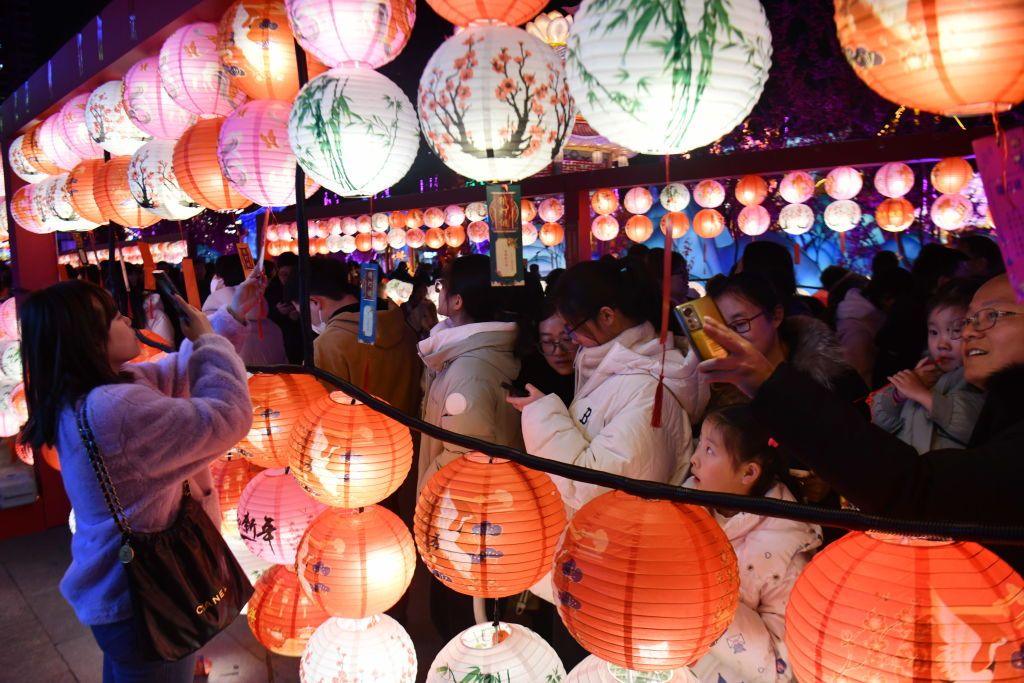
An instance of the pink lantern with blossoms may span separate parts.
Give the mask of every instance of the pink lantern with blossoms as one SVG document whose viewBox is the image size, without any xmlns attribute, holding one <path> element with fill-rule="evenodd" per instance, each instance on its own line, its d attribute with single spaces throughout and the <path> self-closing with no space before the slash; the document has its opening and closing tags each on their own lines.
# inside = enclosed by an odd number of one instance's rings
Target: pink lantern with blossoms
<svg viewBox="0 0 1024 683">
<path fill-rule="evenodd" d="M 446 225 L 453 226 L 462 225 L 466 217 L 464 210 L 459 205 L 450 205 L 444 209 L 445 220 L 444 221 Z"/>
<path fill-rule="evenodd" d="M 740 213 L 737 219 L 737 225 L 741 232 L 749 236 L 756 236 L 764 234 L 770 226 L 771 222 L 771 218 L 769 212 L 761 204 L 753 204 L 745 207 Z"/>
<path fill-rule="evenodd" d="M 61 117 L 59 112 L 50 116 L 41 124 L 38 139 L 39 146 L 43 154 L 62 170 L 69 171 L 81 161 L 81 157 L 72 149 L 64 137 Z"/>
<path fill-rule="evenodd" d="M 848 166 L 834 168 L 825 178 L 825 191 L 832 198 L 838 200 L 852 200 L 861 190 L 863 186 L 863 178 L 859 171 Z"/>
<path fill-rule="evenodd" d="M 934 224 L 941 229 L 948 231 L 956 231 L 964 227 L 973 214 L 973 207 L 970 200 L 962 194 L 943 194 L 934 201 L 929 212 Z"/>
<path fill-rule="evenodd" d="M 373 225 L 371 216 L 365 214 L 359 216 L 356 220 L 356 234 L 369 234 L 373 229 Z"/>
<path fill-rule="evenodd" d="M 877 191 L 882 195 L 888 198 L 897 198 L 905 196 L 914 186 L 915 180 L 913 171 L 907 164 L 900 162 L 890 162 L 879 168 L 874 177 L 874 184 Z"/>
<path fill-rule="evenodd" d="M 124 99 L 127 115 L 138 128 L 157 139 L 175 140 L 197 121 L 197 116 L 176 103 L 162 86 L 159 70 L 159 61 L 157 57 L 149 57 L 138 62 L 127 71 L 124 80 Z"/>
<path fill-rule="evenodd" d="M 779 195 L 787 202 L 793 204 L 799 204 L 805 202 L 813 197 L 815 189 L 815 183 L 813 178 L 805 171 L 795 171 L 786 174 L 783 178 L 779 186 Z"/>
<path fill-rule="evenodd" d="M 396 250 L 404 248 L 407 243 L 407 231 L 401 228 L 397 228 L 387 232 L 387 242 L 389 247 Z M 412 228 L 409 230 L 415 230 L 418 228 Z"/>
<path fill-rule="evenodd" d="M 74 153 L 82 159 L 97 159 L 103 157 L 103 149 L 93 141 L 86 126 L 85 113 L 90 93 L 83 93 L 72 98 L 63 105 L 59 113 L 64 139 Z"/>
<path fill-rule="evenodd" d="M 210 22 L 198 22 L 183 26 L 170 35 L 161 47 L 159 54 L 159 73 L 163 87 L 174 101 L 193 114 L 209 116 L 226 116 L 247 100 L 245 94 L 232 82 L 220 61 L 217 25 Z"/>
<path fill-rule="evenodd" d="M 107 81 L 98 87 L 90 94 L 85 111 L 85 122 L 92 140 L 113 156 L 130 156 L 152 137 L 137 127 L 128 116 L 123 100 L 123 80 Z"/>
<path fill-rule="evenodd" d="M 275 468 L 262 471 L 250 480 L 243 490 L 238 502 L 237 513 L 239 534 L 249 550 L 259 558 L 275 564 L 295 565 L 296 552 L 303 535 L 311 523 L 327 506 L 309 496 L 286 468 Z"/>
<path fill-rule="evenodd" d="M 403 50 L 411 35 L 416 16 L 416 0 L 284 0 L 289 20 L 298 43 L 312 55 L 330 67 L 359 64 L 375 70 L 390 62 Z"/>
</svg>

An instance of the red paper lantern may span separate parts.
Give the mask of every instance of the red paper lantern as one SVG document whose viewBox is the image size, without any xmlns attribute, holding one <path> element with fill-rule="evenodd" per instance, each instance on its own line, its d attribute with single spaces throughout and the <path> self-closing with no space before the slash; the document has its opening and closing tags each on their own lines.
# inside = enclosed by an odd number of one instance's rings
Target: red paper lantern
<svg viewBox="0 0 1024 683">
<path fill-rule="evenodd" d="M 206 208 L 218 211 L 224 211 L 249 207 L 250 201 L 234 189 L 222 173 L 218 159 L 218 138 L 225 118 L 218 118 L 202 119 L 185 131 L 175 144 L 172 165 L 180 186 L 187 195 Z"/>
<path fill-rule="evenodd" d="M 457 592 L 478 597 L 495 598 L 509 596 L 526 590 L 549 572 L 557 543 L 565 525 L 565 507 L 549 476 L 508 461 L 471 452 L 445 466 L 431 477 L 422 490 L 416 507 L 415 536 L 420 555 L 434 576 Z"/>
<path fill-rule="evenodd" d="M 628 212 L 639 215 L 644 214 L 653 206 L 653 197 L 650 191 L 645 187 L 638 186 L 630 189 L 626 194 L 623 201 L 624 206 Z"/>
<path fill-rule="evenodd" d="M 974 172 L 969 162 L 961 157 L 951 157 L 943 159 L 936 163 L 931 172 L 931 183 L 941 194 L 958 194 L 973 177 Z"/>
<path fill-rule="evenodd" d="M 300 544 L 297 556 L 297 566 L 301 587 L 314 603 L 334 616 L 350 619 L 360 619 L 386 611 L 396 603 L 408 587 L 415 568 L 416 553 L 411 535 L 400 519 L 393 513 L 376 504 L 361 509 L 329 508 L 311 524 Z"/>
<path fill-rule="evenodd" d="M 457 26 L 465 27 L 478 20 L 492 20 L 512 26 L 518 26 L 534 18 L 546 5 L 545 0 L 426 0 L 431 8 L 442 17 Z"/>
<path fill-rule="evenodd" d="M 451 248 L 456 249 L 462 246 L 466 240 L 466 229 L 462 225 L 458 226 L 450 226 L 444 230 L 444 239 L 446 244 Z"/>
<path fill-rule="evenodd" d="M 660 222 L 660 228 L 663 234 L 668 234 L 669 229 L 671 229 L 671 239 L 677 239 L 683 237 L 690 228 L 690 223 L 686 214 L 681 212 L 668 212 L 662 218 Z"/>
<path fill-rule="evenodd" d="M 301 589 L 297 575 L 292 567 L 278 565 L 269 569 L 255 582 L 253 594 L 249 601 L 247 618 L 250 629 L 257 640 L 271 652 L 288 657 L 300 657 L 316 629 L 331 616 L 315 604 Z"/>
<path fill-rule="evenodd" d="M 614 239 L 618 236 L 619 230 L 619 224 L 617 219 L 611 215 L 598 215 L 592 223 L 591 228 L 592 233 L 595 238 L 600 241 L 609 241 Z"/>
<path fill-rule="evenodd" d="M 79 216 L 93 223 L 102 224 L 109 222 L 107 217 L 103 215 L 97 202 L 95 193 L 97 178 L 105 163 L 102 159 L 89 159 L 81 162 L 71 170 L 67 183 L 68 190 L 72 207 Z"/>
<path fill-rule="evenodd" d="M 246 438 L 234 448 L 240 455 L 260 467 L 278 468 L 288 466 L 294 429 L 309 407 L 327 395 L 326 389 L 310 375 L 286 373 L 256 373 L 248 381 L 253 413 L 253 424 Z"/>
<path fill-rule="evenodd" d="M 630 670 L 661 671 L 691 664 L 704 654 L 731 623 L 738 603 L 739 577 L 736 558 L 729 541 L 715 520 L 704 509 L 675 502 L 642 499 L 619 491 L 607 492 L 584 505 L 570 522 L 556 556 L 553 577 L 559 614 L 570 633 L 588 651 L 607 661 Z"/>
<path fill-rule="evenodd" d="M 543 245 L 547 247 L 553 247 L 561 243 L 564 239 L 564 229 L 560 224 L 552 222 L 547 222 L 541 227 L 540 234 L 540 240 Z"/>
<path fill-rule="evenodd" d="M 159 216 L 139 206 L 131 193 L 128 178 L 128 168 L 132 158 L 128 156 L 113 157 L 100 169 L 94 185 L 94 194 L 100 214 L 112 221 L 126 227 L 141 228 L 152 225 L 160 220 Z"/>
<path fill-rule="evenodd" d="M 747 175 L 740 178 L 736 185 L 735 192 L 736 199 L 745 206 L 750 206 L 759 205 L 764 201 L 767 196 L 768 189 L 766 181 L 760 175 Z"/>
<path fill-rule="evenodd" d="M 445 232 L 440 228 L 431 228 L 426 231 L 425 236 L 425 242 L 428 248 L 432 250 L 438 250 L 445 244 Z"/>
<path fill-rule="evenodd" d="M 425 233 L 419 229 L 411 229 L 406 232 L 406 243 L 408 247 L 415 249 L 421 248 L 425 242 Z"/>
<path fill-rule="evenodd" d="M 705 238 L 715 238 L 723 232 L 725 227 L 725 220 L 721 213 L 715 209 L 702 209 L 694 216 L 693 226 L 695 233 L 699 236 Z"/>
<path fill-rule="evenodd" d="M 625 227 L 625 231 L 628 238 L 634 242 L 639 243 L 646 242 L 652 235 L 654 230 L 652 221 L 646 216 L 641 214 L 632 216 L 628 219 Z"/>
<path fill-rule="evenodd" d="M 260 472 L 261 468 L 255 466 L 251 462 L 232 451 L 225 456 L 211 463 L 210 468 L 214 488 L 218 494 L 221 517 L 221 532 L 226 536 L 238 536 L 237 508 L 239 499 L 247 483 Z"/>
<path fill-rule="evenodd" d="M 520 202 L 520 212 L 521 214 L 520 219 L 524 224 L 533 221 L 537 214 L 537 208 L 535 204 L 532 200 L 523 197 Z"/>
<path fill-rule="evenodd" d="M 488 223 L 482 221 L 475 221 L 470 223 L 466 232 L 469 241 L 476 244 L 484 242 L 488 240 L 490 236 Z"/>
<path fill-rule="evenodd" d="M 594 191 L 590 199 L 592 210 L 599 215 L 607 215 L 615 212 L 619 207 L 619 201 L 617 193 L 613 189 L 604 188 Z"/>
<path fill-rule="evenodd" d="M 373 246 L 373 240 L 371 234 L 361 233 L 355 236 L 356 249 L 361 252 L 367 252 L 371 250 Z"/>
<path fill-rule="evenodd" d="M 906 199 L 899 197 L 884 200 L 878 207 L 875 213 L 876 222 L 880 228 L 890 232 L 901 232 L 907 229 L 913 222 L 915 217 L 913 205 Z"/>
<path fill-rule="evenodd" d="M 250 552 L 264 561 L 294 567 L 297 547 L 308 526 L 327 507 L 306 494 L 296 479 L 290 476 L 286 467 L 261 471 L 246 485 L 238 501 L 237 514 L 239 533 Z"/>
</svg>

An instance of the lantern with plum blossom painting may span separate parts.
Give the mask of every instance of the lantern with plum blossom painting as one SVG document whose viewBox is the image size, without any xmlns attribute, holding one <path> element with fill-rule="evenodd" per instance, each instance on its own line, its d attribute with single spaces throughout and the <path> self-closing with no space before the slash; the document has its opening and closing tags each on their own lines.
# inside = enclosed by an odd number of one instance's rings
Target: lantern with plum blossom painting
<svg viewBox="0 0 1024 683">
<path fill-rule="evenodd" d="M 850 166 L 836 167 L 826 175 L 824 185 L 825 191 L 832 198 L 838 200 L 852 200 L 861 190 L 863 186 L 863 178 L 860 172 Z"/>
<path fill-rule="evenodd" d="M 947 231 L 954 231 L 962 229 L 973 215 L 973 207 L 970 200 L 962 194 L 943 194 L 934 201 L 930 209 L 930 215 L 933 223 L 938 227 Z"/>
<path fill-rule="evenodd" d="M 93 141 L 112 155 L 117 156 L 130 155 L 152 137 L 137 127 L 129 117 L 123 99 L 124 83 L 120 80 L 106 82 L 95 89 L 90 95 L 86 106 L 85 115 L 86 126 Z"/>
<path fill-rule="evenodd" d="M 462 226 L 450 226 L 444 230 L 444 239 L 448 247 L 456 249 L 462 246 L 466 240 L 466 228 Z"/>
<path fill-rule="evenodd" d="M 564 229 L 559 223 L 547 222 L 541 228 L 539 237 L 542 244 L 546 247 L 553 247 L 562 243 L 564 239 Z"/>
<path fill-rule="evenodd" d="M 670 183 L 660 192 L 659 199 L 661 206 L 670 212 L 681 212 L 687 207 L 690 201 L 690 194 L 688 189 L 681 183 Z"/>
<path fill-rule="evenodd" d="M 217 43 L 218 27 L 211 22 L 198 22 L 183 26 L 170 35 L 160 48 L 158 65 L 162 86 L 176 103 L 193 114 L 223 116 L 229 114 L 247 99 L 245 95 L 230 78 L 220 62 L 220 51 Z"/>
<path fill-rule="evenodd" d="M 814 179 L 806 171 L 795 171 L 786 174 L 780 183 L 778 191 L 780 196 L 787 202 L 793 204 L 799 204 L 807 201 L 814 195 L 815 187 Z"/>
<path fill-rule="evenodd" d="M 10 210 L 16 224 L 23 229 L 36 234 L 45 234 L 52 231 L 44 226 L 36 210 L 34 196 L 36 185 L 25 185 L 18 189 L 11 198 Z"/>
<path fill-rule="evenodd" d="M 477 681 L 520 681 L 534 683 L 559 683 L 565 678 L 565 670 L 556 652 L 542 637 L 522 625 L 501 622 L 476 624 L 459 634 L 441 649 L 431 665 L 425 683 L 441 683 Z"/>
<path fill-rule="evenodd" d="M 859 225 L 862 217 L 862 212 L 859 206 L 855 201 L 849 200 L 838 200 L 828 205 L 824 212 L 824 220 L 826 225 L 834 231 L 842 233 L 851 230 Z"/>
<path fill-rule="evenodd" d="M 203 207 L 193 200 L 182 190 L 173 171 L 172 162 L 175 143 L 171 140 L 152 140 L 141 147 L 132 157 L 128 169 L 128 179 L 130 191 L 140 207 L 147 209 L 164 219 L 183 220 L 196 215 L 203 211 Z"/>
<path fill-rule="evenodd" d="M 523 198 L 520 202 L 520 208 L 521 220 L 524 222 L 530 222 L 537 216 L 537 209 L 536 205 L 531 199 Z"/>
<path fill-rule="evenodd" d="M 785 233 L 792 235 L 799 235 L 804 234 L 810 230 L 813 226 L 815 217 L 812 209 L 805 204 L 799 203 L 794 204 L 787 204 L 781 209 L 778 220 L 780 226 Z"/>
<path fill-rule="evenodd" d="M 82 159 L 92 159 L 103 158 L 103 149 L 93 141 L 85 122 L 85 113 L 90 93 L 82 93 L 68 100 L 61 108 L 60 112 L 61 126 L 65 140 L 72 150 Z"/>
<path fill-rule="evenodd" d="M 445 234 L 443 229 L 439 228 L 431 228 L 426 231 L 425 236 L 425 245 L 432 250 L 439 250 L 445 243 Z"/>
<path fill-rule="evenodd" d="M 70 171 L 82 159 L 68 144 L 63 134 L 62 122 L 59 111 L 47 118 L 38 128 L 38 144 L 42 153 L 52 161 L 59 170 Z"/>
<path fill-rule="evenodd" d="M 479 21 L 489 20 L 496 23 L 518 26 L 530 20 L 542 10 L 546 3 L 542 0 L 428 0 L 428 4 L 436 13 L 457 26 L 464 27 Z"/>
<path fill-rule="evenodd" d="M 271 568 L 255 581 L 253 594 L 248 603 L 247 618 L 250 629 L 258 641 L 270 651 L 283 656 L 298 657 L 302 655 L 307 643 L 317 628 L 331 616 L 317 606 L 302 591 L 293 567 L 279 565 Z"/>
<path fill-rule="evenodd" d="M 490 236 L 490 230 L 488 224 L 483 221 L 475 221 L 470 223 L 466 230 L 467 237 L 471 243 L 478 244 L 487 241 Z"/>
<path fill-rule="evenodd" d="M 619 201 L 617 193 L 613 189 L 603 188 L 592 193 L 590 199 L 591 207 L 594 212 L 599 215 L 606 215 L 614 213 L 619 207 Z"/>
<path fill-rule="evenodd" d="M 890 232 L 901 232 L 909 228 L 915 218 L 914 207 L 909 201 L 901 197 L 885 199 L 877 208 L 875 214 L 875 219 L 878 226 L 883 229 Z"/>
<path fill-rule="evenodd" d="M 630 189 L 626 194 L 623 201 L 623 205 L 629 213 L 638 215 L 647 213 L 653 205 L 653 198 L 651 192 L 645 187 L 638 186 Z"/>
<path fill-rule="evenodd" d="M 307 495 L 295 478 L 291 476 L 285 467 L 261 471 L 247 483 L 238 501 L 237 510 L 239 533 L 251 553 L 266 561 L 290 567 L 294 565 L 299 542 L 310 524 L 327 506 Z"/>
<path fill-rule="evenodd" d="M 450 205 L 444 209 L 444 224 L 451 226 L 460 225 L 464 222 L 466 217 L 463 208 L 457 205 Z M 428 226 L 431 227 L 442 227 L 440 226 Z"/>
<path fill-rule="evenodd" d="M 59 231 L 90 230 L 98 225 L 77 213 L 71 198 L 70 190 L 68 182 L 70 174 L 64 173 L 49 178 L 37 185 L 34 195 L 38 214 L 45 225 Z"/>
<path fill-rule="evenodd" d="M 300 679 L 302 683 L 416 683 L 417 662 L 414 644 L 408 634 L 398 622 L 383 613 L 359 620 L 330 617 L 313 634 L 302 656 L 300 667 Z"/>
<path fill-rule="evenodd" d="M 683 237 L 690 228 L 690 224 L 689 219 L 685 213 L 679 212 L 667 212 L 661 219 L 660 224 L 660 228 L 663 234 L 668 234 L 671 229 L 671 239 L 677 239 Z"/>
<path fill-rule="evenodd" d="M 907 164 L 900 162 L 892 162 L 883 165 L 877 171 L 874 177 L 874 185 L 879 194 L 888 198 L 896 198 L 903 197 L 913 188 L 915 180 L 913 171 Z"/>
<path fill-rule="evenodd" d="M 432 207 L 425 210 L 423 214 L 423 224 L 428 228 L 438 228 L 445 224 L 445 214 L 444 210 L 438 207 Z"/>
<path fill-rule="evenodd" d="M 535 224 L 531 222 L 524 222 L 522 225 L 522 242 L 524 246 L 529 246 L 535 243 L 539 236 L 539 232 Z"/>
<path fill-rule="evenodd" d="M 249 200 L 234 189 L 222 172 L 217 157 L 218 136 L 225 119 L 219 118 L 202 119 L 187 130 L 175 144 L 173 159 L 173 169 L 180 185 L 187 195 L 206 208 L 218 211 L 244 208 L 251 204 Z"/>
<path fill-rule="evenodd" d="M 425 233 L 420 229 L 411 229 L 406 232 L 406 245 L 411 248 L 416 249 L 421 248 L 425 242 Z M 429 228 L 432 229 L 440 229 L 438 228 Z"/>
<path fill-rule="evenodd" d="M 487 205 L 483 202 L 478 201 L 476 202 L 472 202 L 467 205 L 464 213 L 467 220 L 472 221 L 484 220 L 488 214 Z"/>
<path fill-rule="evenodd" d="M 561 201 L 555 197 L 551 197 L 542 201 L 538 209 L 538 215 L 545 223 L 553 223 L 558 221 L 564 216 L 564 207 Z"/>
<path fill-rule="evenodd" d="M 101 214 L 110 220 L 126 227 L 139 228 L 150 226 L 160 220 L 160 216 L 141 207 L 132 195 L 128 174 L 131 157 L 125 156 L 112 157 L 102 168 L 95 182 L 95 197 Z"/>
<path fill-rule="evenodd" d="M 31 164 L 26 157 L 24 151 L 24 146 L 26 135 L 22 135 L 15 138 L 11 143 L 8 154 L 11 170 L 20 178 L 26 182 L 32 184 L 40 182 L 47 177 L 47 174 L 40 171 Z"/>
<path fill-rule="evenodd" d="M 720 206 L 724 203 L 726 192 L 724 187 L 718 180 L 707 179 L 699 182 L 695 187 L 693 193 L 693 197 L 696 204 L 703 208 L 716 208 Z"/>
<path fill-rule="evenodd" d="M 738 180 L 735 189 L 735 195 L 737 200 L 743 205 L 748 207 L 762 204 L 767 196 L 768 189 L 766 181 L 760 175 L 746 175 Z"/>
<path fill-rule="evenodd" d="M 175 140 L 197 120 L 197 115 L 185 109 L 176 103 L 162 86 L 157 57 L 149 57 L 138 62 L 127 71 L 124 80 L 124 102 L 127 115 L 136 126 L 145 133 L 157 139 Z"/>
<path fill-rule="evenodd" d="M 694 216 L 693 223 L 693 228 L 695 233 L 699 236 L 705 238 L 714 238 L 721 234 L 725 228 L 725 220 L 721 213 L 715 209 L 702 209 Z"/>
<path fill-rule="evenodd" d="M 296 39 L 307 52 L 330 67 L 357 64 L 375 70 L 392 61 L 404 48 L 410 37 L 416 16 L 416 0 L 285 0 L 289 20 Z"/>
<path fill-rule="evenodd" d="M 637 243 L 642 243 L 649 239 L 652 235 L 654 230 L 652 221 L 646 215 L 639 214 L 630 217 L 627 221 L 625 227 L 625 233 L 630 240 Z"/>
<path fill-rule="evenodd" d="M 421 78 L 418 95 L 420 127 L 429 146 L 449 168 L 462 175 L 479 181 L 518 180 L 543 170 L 561 150 L 574 121 L 574 109 L 561 61 L 550 46 L 520 29 L 498 25 L 479 25 L 470 27 L 445 41 L 432 56 Z"/>
<path fill-rule="evenodd" d="M 941 160 L 934 165 L 930 176 L 932 184 L 941 194 L 958 194 L 973 177 L 974 172 L 969 162 L 961 157 L 950 157 Z"/>
<path fill-rule="evenodd" d="M 751 236 L 756 236 L 764 234 L 769 228 L 771 223 L 771 218 L 767 209 L 759 204 L 746 206 L 740 212 L 737 218 L 737 226 L 742 233 Z"/>
<path fill-rule="evenodd" d="M 617 219 L 611 215 L 598 215 L 592 223 L 591 227 L 591 231 L 596 240 L 603 241 L 609 241 L 615 239 L 619 233 L 619 224 Z"/>
<path fill-rule="evenodd" d="M 22 145 L 22 152 L 27 162 L 36 170 L 47 175 L 55 175 L 61 172 L 62 169 L 58 167 L 54 160 L 49 157 L 40 144 L 40 138 L 44 128 L 42 124 L 34 125 L 25 135 Z"/>
</svg>

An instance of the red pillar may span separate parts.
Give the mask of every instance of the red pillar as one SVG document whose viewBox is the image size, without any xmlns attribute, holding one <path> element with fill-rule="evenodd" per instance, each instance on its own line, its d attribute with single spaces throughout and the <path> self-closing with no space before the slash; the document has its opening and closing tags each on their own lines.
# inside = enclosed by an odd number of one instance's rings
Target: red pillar
<svg viewBox="0 0 1024 683">
<path fill-rule="evenodd" d="M 591 224 L 589 191 L 584 189 L 566 189 L 564 197 L 565 212 L 564 219 L 566 229 L 565 240 L 565 253 L 567 268 L 577 263 L 591 260 Z"/>
</svg>

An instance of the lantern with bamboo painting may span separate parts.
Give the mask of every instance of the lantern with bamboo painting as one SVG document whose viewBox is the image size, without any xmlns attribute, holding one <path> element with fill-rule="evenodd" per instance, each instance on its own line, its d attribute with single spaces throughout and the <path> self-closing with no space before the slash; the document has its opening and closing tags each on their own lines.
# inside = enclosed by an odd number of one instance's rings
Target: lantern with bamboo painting
<svg viewBox="0 0 1024 683">
<path fill-rule="evenodd" d="M 123 98 L 126 112 L 129 118 L 140 130 L 156 139 L 175 140 L 197 120 L 197 115 L 185 109 L 176 103 L 162 86 L 157 57 L 149 57 L 138 62 L 129 69 L 125 76 Z"/>
<path fill-rule="evenodd" d="M 613 189 L 603 188 L 592 193 L 590 199 L 591 208 L 597 215 L 606 215 L 611 214 L 618 210 L 620 204 L 617 193 Z"/>
<path fill-rule="evenodd" d="M 95 89 L 90 95 L 86 105 L 85 122 L 92 140 L 106 151 L 115 156 L 129 156 L 152 137 L 137 127 L 129 117 L 123 99 L 124 85 L 122 80 L 107 81 Z"/>
<path fill-rule="evenodd" d="M 266 561 L 290 567 L 294 565 L 298 545 L 308 526 L 327 506 L 308 496 L 294 477 L 290 476 L 287 468 L 276 468 L 261 471 L 247 483 L 237 503 L 237 519 L 240 536 L 254 555 Z"/>
<path fill-rule="evenodd" d="M 564 239 L 564 229 L 559 223 L 549 222 L 542 225 L 539 238 L 542 244 L 546 247 L 553 247 L 562 243 Z"/>
<path fill-rule="evenodd" d="M 934 165 L 930 176 L 932 184 L 941 194 L 956 194 L 961 192 L 973 176 L 974 172 L 969 162 L 961 157 L 950 157 L 941 160 Z"/>
<path fill-rule="evenodd" d="M 140 207 L 147 209 L 162 218 L 172 220 L 185 220 L 202 212 L 203 208 L 183 191 L 173 170 L 172 162 L 175 143 L 170 140 L 152 140 L 141 147 L 132 157 L 127 171 L 129 187 L 132 195 Z"/>
<path fill-rule="evenodd" d="M 416 651 L 411 638 L 399 623 L 387 615 L 380 614 L 359 620 L 331 618 L 323 623 L 312 636 L 302 656 L 300 667 L 300 680 L 304 683 L 415 683 L 417 671 Z"/>
<path fill-rule="evenodd" d="M 247 617 L 250 630 L 259 642 L 270 651 L 283 656 L 298 657 L 302 655 L 306 645 L 318 627 L 330 618 L 329 614 L 314 604 L 302 590 L 293 567 L 279 565 L 268 569 L 254 584 L 254 592 L 248 603 Z"/>
<path fill-rule="evenodd" d="M 61 128 L 65 140 L 71 149 L 82 159 L 97 159 L 103 157 L 103 149 L 91 139 L 86 123 L 85 113 L 90 93 L 82 93 L 70 99 L 60 109 Z"/>
<path fill-rule="evenodd" d="M 653 223 L 646 215 L 634 215 L 629 218 L 626 223 L 625 230 L 627 236 L 631 241 L 642 244 L 648 240 L 653 234 Z"/>
<path fill-rule="evenodd" d="M 218 136 L 226 119 L 219 118 L 201 119 L 184 133 L 175 144 L 172 164 L 178 182 L 187 195 L 206 208 L 218 211 L 246 208 L 250 204 L 250 200 L 235 190 L 222 172 L 217 156 Z"/>
<path fill-rule="evenodd" d="M 637 215 L 646 214 L 653 205 L 653 198 L 650 191 L 645 187 L 638 186 L 630 189 L 626 194 L 622 204 L 628 212 Z"/>
<path fill-rule="evenodd" d="M 615 239 L 619 233 L 619 222 L 613 215 L 598 215 L 592 223 L 591 228 L 592 235 L 599 241 L 610 241 Z"/>
<path fill-rule="evenodd" d="M 787 202 L 793 204 L 799 204 L 807 201 L 813 197 L 815 189 L 815 183 L 810 174 L 804 171 L 795 171 L 786 174 L 783 178 L 779 185 L 779 195 Z"/>
<path fill-rule="evenodd" d="M 693 197 L 696 204 L 703 208 L 716 208 L 720 206 L 724 203 L 726 192 L 724 186 L 716 180 L 708 179 L 699 182 L 695 187 L 693 193 Z"/>
<path fill-rule="evenodd" d="M 758 236 L 764 234 L 769 229 L 771 222 L 771 218 L 769 213 L 765 207 L 759 204 L 746 206 L 740 212 L 737 218 L 737 226 L 742 233 L 749 236 Z"/>
<path fill-rule="evenodd" d="M 360 64 L 372 69 L 377 69 L 393 60 L 404 48 L 410 37 L 416 16 L 416 4 L 414 0 L 285 0 L 289 20 L 296 39 L 305 50 L 328 66 L 335 67 L 344 64 Z"/>
<path fill-rule="evenodd" d="M 889 232 L 901 232 L 909 228 L 915 218 L 914 206 L 906 199 L 899 197 L 884 200 L 877 208 L 875 214 L 875 220 L 879 227 Z"/>
<path fill-rule="evenodd" d="M 735 189 L 736 200 L 746 207 L 758 205 L 762 204 L 767 196 L 768 189 L 766 181 L 760 175 L 746 175 L 738 180 Z"/>
<path fill-rule="evenodd" d="M 690 222 L 686 214 L 681 212 L 668 212 L 662 218 L 660 222 L 660 228 L 663 234 L 667 235 L 671 233 L 671 239 L 678 239 L 684 236 L 690 227 Z"/>
<path fill-rule="evenodd" d="M 693 225 L 694 231 L 698 236 L 709 239 L 714 238 L 721 234 L 725 228 L 725 220 L 721 213 L 715 209 L 702 209 L 694 216 Z"/>
<path fill-rule="evenodd" d="M 258 373 L 249 378 L 249 389 L 253 412 L 253 424 L 246 438 L 236 446 L 236 452 L 259 467 L 288 467 L 294 429 L 310 405 L 326 396 L 328 392 L 311 375 L 295 373 Z"/>
<path fill-rule="evenodd" d="M 907 164 L 900 162 L 891 162 L 880 167 L 874 176 L 874 184 L 877 191 L 882 195 L 888 198 L 899 198 L 904 196 L 913 188 L 915 180 L 913 171 Z"/>
<path fill-rule="evenodd" d="M 813 226 L 815 218 L 813 210 L 805 204 L 787 204 L 781 209 L 778 220 L 780 228 L 788 234 L 796 236 L 807 233 Z"/>
<path fill-rule="evenodd" d="M 533 683 L 558 683 L 565 678 L 565 670 L 556 652 L 541 636 L 527 628 L 518 624 L 495 622 L 475 625 L 460 633 L 441 649 L 431 664 L 426 683 L 441 683 L 479 681 L 521 681 Z"/>
<path fill-rule="evenodd" d="M 231 79 L 221 63 L 217 25 L 209 22 L 197 22 L 183 26 L 172 33 L 161 46 L 158 63 L 162 86 L 176 103 L 193 114 L 204 116 L 227 116 L 248 98 Z"/>
</svg>

